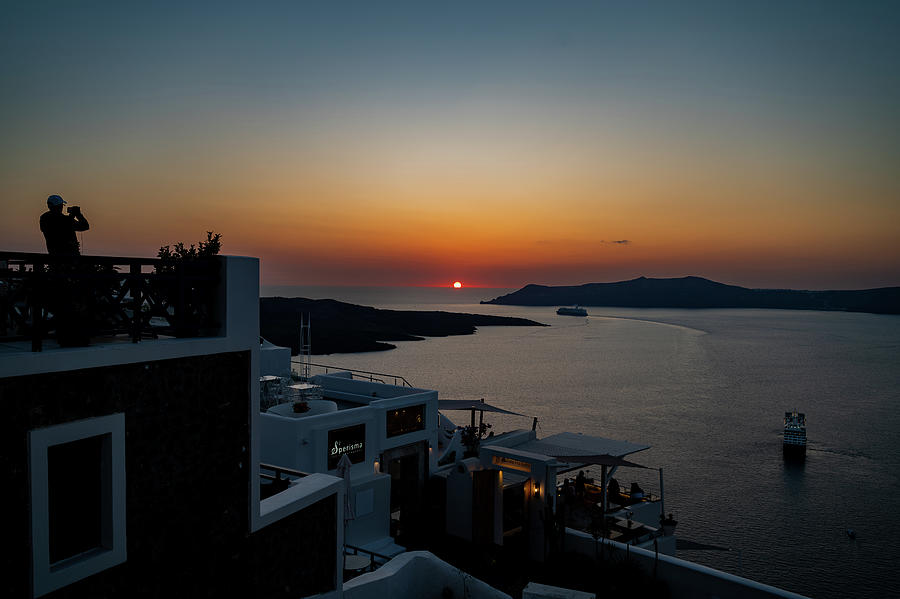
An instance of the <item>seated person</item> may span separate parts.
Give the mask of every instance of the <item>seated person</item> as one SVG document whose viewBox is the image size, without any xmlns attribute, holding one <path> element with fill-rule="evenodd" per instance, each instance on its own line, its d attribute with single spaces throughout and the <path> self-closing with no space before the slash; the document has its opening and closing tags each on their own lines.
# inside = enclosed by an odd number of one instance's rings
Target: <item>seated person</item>
<svg viewBox="0 0 900 599">
<path fill-rule="evenodd" d="M 607 497 L 609 503 L 621 504 L 620 491 L 620 487 L 618 481 L 614 478 L 610 478 L 608 485 Z"/>
<path fill-rule="evenodd" d="M 635 482 L 631 482 L 630 495 L 632 499 L 641 499 L 644 497 L 644 493 L 640 486 Z"/>
</svg>

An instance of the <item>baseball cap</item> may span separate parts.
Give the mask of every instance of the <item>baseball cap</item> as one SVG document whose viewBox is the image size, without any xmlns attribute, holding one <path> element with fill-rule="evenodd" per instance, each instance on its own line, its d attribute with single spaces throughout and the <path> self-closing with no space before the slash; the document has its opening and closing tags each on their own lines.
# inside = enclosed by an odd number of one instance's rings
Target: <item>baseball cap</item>
<svg viewBox="0 0 900 599">
<path fill-rule="evenodd" d="M 49 206 L 60 206 L 66 203 L 60 195 L 51 195 L 47 198 L 47 202 Z"/>
</svg>

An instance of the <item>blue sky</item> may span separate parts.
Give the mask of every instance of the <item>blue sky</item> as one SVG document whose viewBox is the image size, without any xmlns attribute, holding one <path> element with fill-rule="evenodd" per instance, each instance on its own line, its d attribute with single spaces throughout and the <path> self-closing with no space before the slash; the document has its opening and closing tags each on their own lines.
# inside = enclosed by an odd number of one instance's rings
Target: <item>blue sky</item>
<svg viewBox="0 0 900 599">
<path fill-rule="evenodd" d="M 226 252 L 260 255 L 267 283 L 431 284 L 464 278 L 486 285 L 581 282 L 639 276 L 697 274 L 753 286 L 857 287 L 896 284 L 899 277 L 900 155 L 900 5 L 892 2 L 724 2 L 258 3 L 28 2 L 8 7 L 0 26 L 2 96 L 0 100 L 0 198 L 9 217 L 0 230 L 10 249 L 43 251 L 32 225 L 47 194 L 60 192 L 92 213 L 91 248 L 98 253 L 152 255 L 160 244 L 200 237 L 209 227 L 223 232 Z M 297 229 L 308 230 L 307 241 L 286 239 Z M 625 247 L 609 249 L 610 239 L 629 239 Z"/>
</svg>

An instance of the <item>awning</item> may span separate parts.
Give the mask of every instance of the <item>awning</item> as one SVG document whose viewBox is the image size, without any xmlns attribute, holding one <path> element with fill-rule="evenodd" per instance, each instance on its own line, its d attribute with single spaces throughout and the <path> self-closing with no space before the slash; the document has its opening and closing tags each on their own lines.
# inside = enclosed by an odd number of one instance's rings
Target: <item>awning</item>
<svg viewBox="0 0 900 599">
<path fill-rule="evenodd" d="M 647 449 L 651 446 L 630 442 L 568 432 L 564 432 L 541 439 L 531 441 L 515 446 L 515 449 L 553 457 L 563 456 L 576 457 L 585 457 L 604 455 L 621 457 Z"/>
<path fill-rule="evenodd" d="M 551 456 L 562 462 L 573 464 L 592 464 L 608 466 L 618 466 L 642 468 L 648 468 L 648 467 L 632 462 L 626 460 L 620 457 L 606 454 L 600 455 L 557 455 Z"/>
<path fill-rule="evenodd" d="M 478 400 L 438 400 L 438 410 L 454 410 L 469 411 L 473 410 L 477 411 L 498 413 L 505 414 L 523 416 L 522 414 L 503 409 L 483 402 Z"/>
</svg>

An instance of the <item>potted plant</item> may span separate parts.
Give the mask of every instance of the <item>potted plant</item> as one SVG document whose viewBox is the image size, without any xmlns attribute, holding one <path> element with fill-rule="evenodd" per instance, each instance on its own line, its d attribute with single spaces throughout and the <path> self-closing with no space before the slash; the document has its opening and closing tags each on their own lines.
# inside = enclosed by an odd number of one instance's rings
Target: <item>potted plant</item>
<svg viewBox="0 0 900 599">
<path fill-rule="evenodd" d="M 164 309 L 164 313 L 160 314 L 170 323 L 177 337 L 193 337 L 202 334 L 209 334 L 218 328 L 210 311 L 214 293 L 214 285 L 209 282 L 182 282 L 180 289 L 178 282 L 181 276 L 207 276 L 212 280 L 218 277 L 218 265 L 210 260 L 221 251 L 221 234 L 207 231 L 207 240 L 199 242 L 198 246 L 191 244 L 188 248 L 182 243 L 175 244 L 174 249 L 168 245 L 160 247 L 157 257 L 164 261 L 156 267 L 156 274 L 166 277 L 166 281 L 160 284 Z M 180 312 L 173 313 L 175 306 L 179 306 Z"/>
<path fill-rule="evenodd" d="M 461 441 L 466 448 L 465 457 L 477 456 L 481 439 L 485 437 L 488 431 L 492 426 L 491 424 L 481 423 L 479 425 L 462 427 Z"/>
</svg>

